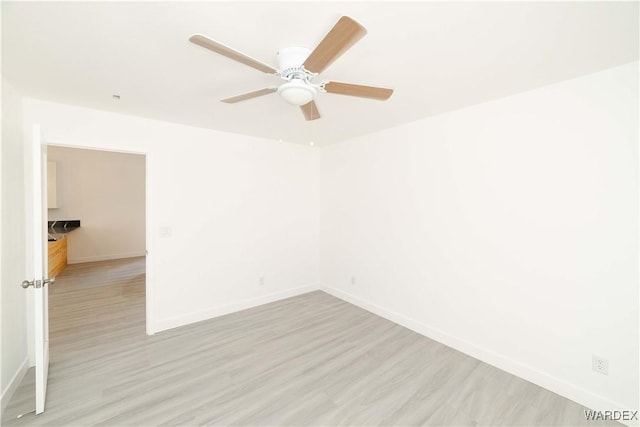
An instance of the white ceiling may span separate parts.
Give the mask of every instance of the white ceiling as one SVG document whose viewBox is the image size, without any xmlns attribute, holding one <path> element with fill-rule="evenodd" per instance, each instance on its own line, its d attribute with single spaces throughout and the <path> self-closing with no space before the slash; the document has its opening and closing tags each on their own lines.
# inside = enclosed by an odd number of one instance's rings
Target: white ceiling
<svg viewBox="0 0 640 427">
<path fill-rule="evenodd" d="M 220 130 L 295 142 L 325 144 L 508 95 L 638 60 L 638 2 L 404 2 L 289 2 L 142 2 L 22 3 L 2 1 L 2 72 L 26 96 Z M 232 105 L 218 102 L 222 98 L 276 84 L 281 81 L 187 42 L 189 35 L 200 32 L 274 66 L 276 51 L 287 46 L 314 47 L 342 14 L 352 16 L 367 28 L 368 34 L 324 72 L 321 79 L 393 87 L 396 93 L 386 102 L 320 93 L 316 101 L 323 119 L 307 123 L 298 108 L 288 105 L 275 94 Z M 114 101 L 111 94 L 120 94 L 121 101 Z"/>
</svg>

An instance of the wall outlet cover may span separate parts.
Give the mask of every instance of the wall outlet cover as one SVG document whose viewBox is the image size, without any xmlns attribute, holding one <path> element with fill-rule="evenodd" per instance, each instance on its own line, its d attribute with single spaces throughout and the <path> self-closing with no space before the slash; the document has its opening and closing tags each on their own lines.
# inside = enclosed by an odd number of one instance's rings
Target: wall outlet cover
<svg viewBox="0 0 640 427">
<path fill-rule="evenodd" d="M 592 355 L 592 367 L 593 371 L 606 375 L 608 375 L 609 369 L 609 364 L 607 359 L 601 357 L 596 355 Z"/>
</svg>

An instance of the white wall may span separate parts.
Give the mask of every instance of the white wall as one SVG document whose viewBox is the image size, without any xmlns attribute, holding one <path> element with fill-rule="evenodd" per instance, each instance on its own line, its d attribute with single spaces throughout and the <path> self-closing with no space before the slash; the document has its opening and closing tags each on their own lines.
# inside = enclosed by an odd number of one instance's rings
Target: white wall
<svg viewBox="0 0 640 427">
<path fill-rule="evenodd" d="M 57 163 L 57 192 L 58 208 L 48 210 L 49 220 L 81 220 L 81 227 L 68 235 L 68 263 L 75 263 L 140 256 L 144 256 L 145 246 L 145 159 L 144 155 L 62 147 L 48 146 L 48 159 Z"/>
<path fill-rule="evenodd" d="M 310 148 L 29 99 L 24 102 L 24 123 L 41 122 L 47 143 L 148 153 L 147 176 L 149 207 L 150 330 L 156 331 L 311 289 L 317 280 L 317 247 L 321 252 L 321 280 L 328 290 L 480 358 L 596 409 L 636 408 L 638 399 L 638 63 L 621 67 L 314 150 Z M 609 377 L 591 371 L 591 354 L 609 358 Z M 170 226 L 172 235 L 161 239 L 159 230 Z M 323 240 L 318 246 L 318 222 Z M 265 277 L 265 286 L 258 285 L 260 275 Z"/>
<path fill-rule="evenodd" d="M 638 311 L 638 62 L 361 137 L 321 149 L 321 281 L 330 292 L 382 314 L 434 338 L 587 405 L 601 409 L 638 408 Z M 592 353 L 609 359 L 609 377 L 592 371 Z"/>
<path fill-rule="evenodd" d="M 6 405 L 11 395 L 28 366 L 27 330 L 25 309 L 27 292 L 20 287 L 20 283 L 25 279 L 25 214 L 23 161 L 22 116 L 22 98 L 9 82 L 2 78 L 2 103 L 1 107 L 2 125 L 1 170 L 1 202 L 2 206 L 1 225 L 1 282 L 0 286 L 1 312 L 1 365 L 0 378 L 2 397 L 2 406 Z"/>
<path fill-rule="evenodd" d="M 149 331 L 157 331 L 310 290 L 317 282 L 318 169 L 316 152 L 312 148 L 145 119 L 25 98 L 25 123 L 41 123 L 45 142 L 50 144 L 115 150 L 147 154 L 148 238 L 148 303 Z M 168 226 L 172 236 L 162 238 L 159 231 Z M 264 277 L 264 286 L 259 285 L 259 277 Z"/>
</svg>

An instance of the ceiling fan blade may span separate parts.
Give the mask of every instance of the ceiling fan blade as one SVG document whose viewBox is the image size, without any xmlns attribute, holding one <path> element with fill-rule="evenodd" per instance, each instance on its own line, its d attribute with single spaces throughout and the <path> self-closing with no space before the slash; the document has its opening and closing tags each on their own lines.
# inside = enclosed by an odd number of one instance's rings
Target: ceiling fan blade
<svg viewBox="0 0 640 427">
<path fill-rule="evenodd" d="M 221 100 L 221 102 L 230 103 L 235 103 L 254 98 L 266 95 L 277 91 L 277 88 L 266 88 L 254 91 L 231 97 L 227 98 Z"/>
<path fill-rule="evenodd" d="M 318 119 L 321 117 L 314 101 L 310 101 L 310 102 L 304 105 L 300 106 L 300 108 L 306 120 L 309 121 Z"/>
<path fill-rule="evenodd" d="M 318 45 L 305 61 L 303 65 L 309 71 L 316 73 L 320 73 L 325 69 L 359 40 L 366 34 L 366 29 L 360 24 L 351 18 L 343 15 L 330 31 Z"/>
<path fill-rule="evenodd" d="M 200 34 L 194 34 L 189 39 L 189 41 L 200 46 L 227 57 L 231 59 L 249 66 L 269 74 L 274 74 L 278 72 L 277 69 L 267 64 L 239 52 L 225 45 Z"/>
<path fill-rule="evenodd" d="M 377 87 L 359 85 L 337 82 L 328 82 L 323 86 L 327 93 L 331 93 L 379 100 L 386 100 L 392 95 L 393 89 Z"/>
</svg>

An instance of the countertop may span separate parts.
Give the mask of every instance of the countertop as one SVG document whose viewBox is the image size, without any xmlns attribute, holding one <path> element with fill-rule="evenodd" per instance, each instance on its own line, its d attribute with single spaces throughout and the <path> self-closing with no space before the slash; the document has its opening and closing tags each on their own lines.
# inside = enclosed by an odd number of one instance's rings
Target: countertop
<svg viewBox="0 0 640 427">
<path fill-rule="evenodd" d="M 60 220 L 56 221 L 48 221 L 48 241 L 56 241 L 64 236 L 70 232 L 80 227 L 80 220 Z"/>
</svg>

